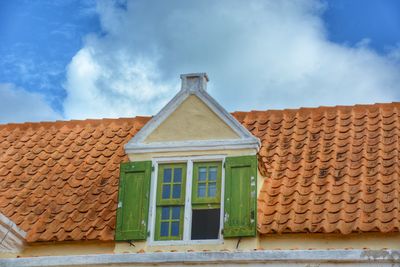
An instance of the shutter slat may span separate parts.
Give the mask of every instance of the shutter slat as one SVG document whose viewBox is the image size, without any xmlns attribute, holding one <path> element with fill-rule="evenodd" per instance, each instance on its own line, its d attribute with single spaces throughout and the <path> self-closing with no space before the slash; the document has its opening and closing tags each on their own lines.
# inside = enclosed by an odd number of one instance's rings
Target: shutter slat
<svg viewBox="0 0 400 267">
<path fill-rule="evenodd" d="M 231 237 L 252 236 L 256 236 L 256 196 L 257 190 L 256 186 L 257 182 L 257 160 L 256 155 L 252 156 L 227 157 L 225 163 L 225 186 L 224 217 L 224 237 Z"/>
<path fill-rule="evenodd" d="M 120 177 L 118 203 L 116 231 L 115 240 L 145 240 L 147 236 L 147 224 L 148 220 L 149 198 L 151 174 L 151 161 L 144 161 L 140 162 L 134 162 L 122 163 L 120 167 Z"/>
</svg>

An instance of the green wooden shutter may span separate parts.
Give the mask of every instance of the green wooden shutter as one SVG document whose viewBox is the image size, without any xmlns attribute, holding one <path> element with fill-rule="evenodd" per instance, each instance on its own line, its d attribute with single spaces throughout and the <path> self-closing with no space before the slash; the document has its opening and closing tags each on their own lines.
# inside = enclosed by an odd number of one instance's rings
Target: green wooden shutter
<svg viewBox="0 0 400 267">
<path fill-rule="evenodd" d="M 118 200 L 117 219 L 115 240 L 145 240 L 147 236 L 147 229 L 148 217 L 151 171 L 152 165 L 151 161 L 144 161 L 140 162 L 135 162 L 121 163 L 120 168 L 119 195 Z"/>
<path fill-rule="evenodd" d="M 256 236 L 256 197 L 257 191 L 256 187 L 257 181 L 257 156 L 253 156 L 227 157 L 225 163 L 225 189 L 224 212 L 224 228 L 223 233 L 224 237 Z"/>
</svg>

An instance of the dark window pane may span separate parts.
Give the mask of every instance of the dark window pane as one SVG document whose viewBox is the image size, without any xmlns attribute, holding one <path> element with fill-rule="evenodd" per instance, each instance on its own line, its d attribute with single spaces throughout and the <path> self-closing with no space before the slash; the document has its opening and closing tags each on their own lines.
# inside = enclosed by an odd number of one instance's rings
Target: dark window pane
<svg viewBox="0 0 400 267">
<path fill-rule="evenodd" d="M 206 189 L 206 184 L 200 183 L 202 184 L 198 184 L 198 188 L 197 192 L 198 190 L 197 194 L 198 192 L 198 197 L 205 197 Z"/>
<path fill-rule="evenodd" d="M 167 222 L 162 222 L 161 225 L 160 232 L 160 236 L 169 236 L 168 231 L 169 233 L 169 223 Z"/>
<path fill-rule="evenodd" d="M 169 217 L 170 208 L 168 207 L 162 207 L 162 212 L 161 219 L 163 220 L 167 220 L 171 217 Z"/>
<path fill-rule="evenodd" d="M 174 171 L 174 182 L 177 183 L 179 182 L 179 184 L 182 180 L 182 168 L 175 168 Z"/>
<path fill-rule="evenodd" d="M 201 167 L 199 168 L 198 179 L 200 181 L 205 181 L 207 178 L 207 168 L 205 167 Z"/>
<path fill-rule="evenodd" d="M 214 239 L 218 239 L 219 230 L 220 226 L 220 209 L 208 209 L 206 210 L 193 210 L 192 217 L 192 228 L 191 239 L 193 240 Z"/>
<path fill-rule="evenodd" d="M 217 179 L 217 167 L 210 167 L 209 170 L 209 181 L 216 181 Z"/>
<path fill-rule="evenodd" d="M 171 232 L 171 236 L 179 236 L 179 222 L 172 222 Z"/>
<path fill-rule="evenodd" d="M 181 192 L 181 186 L 180 184 L 176 185 L 177 184 L 173 185 L 173 198 L 180 198 Z"/>
<path fill-rule="evenodd" d="M 162 198 L 165 199 L 169 199 L 170 197 L 170 190 L 171 186 L 169 185 L 163 185 L 162 194 Z"/>
<path fill-rule="evenodd" d="M 215 197 L 216 195 L 216 183 L 214 182 L 210 183 L 209 182 L 208 189 L 208 197 Z"/>
<path fill-rule="evenodd" d="M 173 207 L 172 210 L 172 219 L 180 219 L 180 207 Z"/>
<path fill-rule="evenodd" d="M 164 183 L 168 183 L 171 182 L 171 173 L 172 173 L 170 168 L 166 168 L 165 170 L 164 168 L 164 174 L 163 181 Z"/>
</svg>

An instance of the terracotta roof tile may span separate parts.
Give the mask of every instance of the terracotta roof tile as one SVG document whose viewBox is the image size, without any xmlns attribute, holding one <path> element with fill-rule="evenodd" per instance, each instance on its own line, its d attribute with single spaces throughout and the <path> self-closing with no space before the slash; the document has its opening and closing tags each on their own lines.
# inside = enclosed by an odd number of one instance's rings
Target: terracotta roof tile
<svg viewBox="0 0 400 267">
<path fill-rule="evenodd" d="M 377 231 L 384 232 L 399 231 L 400 227 L 400 184 L 399 173 L 400 147 L 400 103 L 385 104 L 308 108 L 303 108 L 296 110 L 238 112 L 232 114 L 255 135 L 261 139 L 262 146 L 259 152 L 259 170 L 265 177 L 258 200 L 258 231 L 263 234 L 271 233 L 302 232 L 337 232 L 345 234 L 353 232 Z"/>
<path fill-rule="evenodd" d="M 297 110 L 282 110 L 235 112 L 234 116 L 262 142 L 259 154 L 259 169 L 265 178 L 258 200 L 258 230 L 261 234 L 295 232 L 338 232 L 343 233 L 377 231 L 383 232 L 398 231 L 400 227 L 399 147 L 400 143 L 400 103 L 391 104 L 359 105 L 349 107 L 302 108 Z M 150 119 L 144 116 L 130 119 L 113 119 L 0 125 L 0 211 L 10 218 L 29 234 L 26 241 L 113 240 L 114 236 L 119 173 L 119 163 L 127 161 L 123 146 Z"/>
<path fill-rule="evenodd" d="M 119 163 L 128 160 L 123 151 L 123 145 L 150 119 L 145 117 L 138 117 L 130 119 L 96 120 L 15 124 L 0 125 L 0 211 L 15 222 L 28 233 L 27 242 L 44 241 L 57 241 L 95 239 L 106 241 L 114 239 L 115 218 L 119 173 Z"/>
</svg>

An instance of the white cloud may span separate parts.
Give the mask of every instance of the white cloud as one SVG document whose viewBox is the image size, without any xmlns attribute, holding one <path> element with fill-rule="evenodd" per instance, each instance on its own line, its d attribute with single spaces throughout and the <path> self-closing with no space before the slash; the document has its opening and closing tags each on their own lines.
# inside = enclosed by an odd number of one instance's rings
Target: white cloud
<svg viewBox="0 0 400 267">
<path fill-rule="evenodd" d="M 34 121 L 51 121 L 61 119 L 61 116 L 52 109 L 49 104 L 45 101 L 44 96 L 38 93 L 30 92 L 9 83 L 0 83 L 0 123 Z"/>
<path fill-rule="evenodd" d="M 395 101 L 400 99 L 400 64 L 395 52 L 381 56 L 368 47 L 368 36 L 353 47 L 337 44 L 328 41 L 321 15 L 326 7 L 318 1 L 239 1 L 130 1 L 126 3 L 105 1 L 99 3 L 97 8 L 103 31 L 103 35 L 91 35 L 87 37 L 83 48 L 75 55 L 68 68 L 67 80 L 65 85 L 68 95 L 64 105 L 65 115 L 69 118 L 131 116 L 139 114 L 154 114 L 178 90 L 179 74 L 191 72 L 207 72 L 211 80 L 209 88 L 212 94 L 229 110 L 263 109 Z"/>
</svg>

